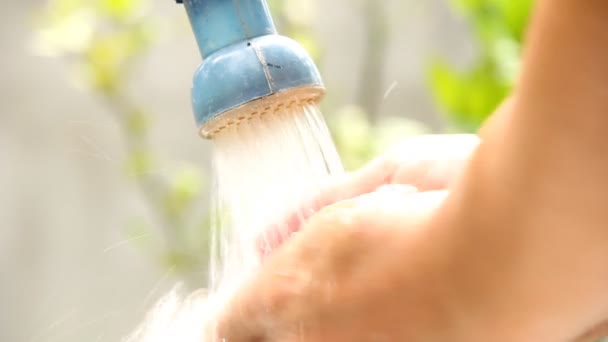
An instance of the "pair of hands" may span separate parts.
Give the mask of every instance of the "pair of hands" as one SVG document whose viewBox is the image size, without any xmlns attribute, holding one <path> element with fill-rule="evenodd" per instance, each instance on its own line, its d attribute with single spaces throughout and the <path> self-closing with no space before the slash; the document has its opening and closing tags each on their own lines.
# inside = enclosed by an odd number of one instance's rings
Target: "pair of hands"
<svg viewBox="0 0 608 342">
<path fill-rule="evenodd" d="M 443 308 L 447 280 L 432 264 L 433 242 L 425 227 L 427 221 L 446 196 L 446 188 L 457 176 L 480 139 L 472 135 L 412 137 L 385 155 L 327 189 L 320 196 L 319 203 L 330 204 L 315 214 L 302 230 L 272 252 L 259 273 L 231 302 L 217 326 L 217 335 L 229 341 L 382 341 L 412 340 L 422 323 L 440 328 L 449 308 Z"/>
</svg>

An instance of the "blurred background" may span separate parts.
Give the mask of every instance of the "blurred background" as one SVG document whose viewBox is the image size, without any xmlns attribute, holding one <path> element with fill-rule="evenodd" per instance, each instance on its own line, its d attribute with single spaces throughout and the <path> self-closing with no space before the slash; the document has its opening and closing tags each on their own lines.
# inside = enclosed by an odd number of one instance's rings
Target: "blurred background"
<svg viewBox="0 0 608 342">
<path fill-rule="evenodd" d="M 201 61 L 184 9 L 172 0 L 25 0 L 0 3 L 0 109 L 0 341 L 118 341 L 132 330 L 155 301 L 179 281 L 189 288 L 204 286 L 209 185 L 209 143 L 198 136 L 190 108 L 190 86 L 193 73 Z M 279 31 L 300 41 L 316 59 L 329 91 L 322 107 L 347 168 L 354 169 L 390 145 L 410 135 L 434 132 L 473 132 L 510 90 L 518 66 L 521 37 L 527 21 L 532 0 L 269 0 Z"/>
</svg>

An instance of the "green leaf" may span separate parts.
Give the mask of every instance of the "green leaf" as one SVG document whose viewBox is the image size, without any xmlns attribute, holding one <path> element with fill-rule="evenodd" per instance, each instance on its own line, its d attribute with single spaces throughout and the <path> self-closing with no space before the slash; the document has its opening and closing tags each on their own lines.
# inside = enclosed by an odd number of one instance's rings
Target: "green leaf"
<svg viewBox="0 0 608 342">
<path fill-rule="evenodd" d="M 178 171 L 174 177 L 172 186 L 175 197 L 180 199 L 182 201 L 189 201 L 198 196 L 202 188 L 202 178 L 200 173 L 197 168 L 191 167 L 183 167 Z"/>
<path fill-rule="evenodd" d="M 473 29 L 479 45 L 479 55 L 476 63 L 467 70 L 461 71 L 454 69 L 446 61 L 436 60 L 430 64 L 428 73 L 431 88 L 437 103 L 450 119 L 462 129 L 473 132 L 509 93 L 515 81 L 520 65 L 521 42 L 529 17 L 532 5 L 532 0 L 452 0 L 454 7 L 468 19 Z"/>
<path fill-rule="evenodd" d="M 203 179 L 198 169 L 188 166 L 184 166 L 177 171 L 173 177 L 168 194 L 167 194 L 164 202 L 165 208 L 171 217 L 178 219 L 200 194 L 203 187 Z"/>
<path fill-rule="evenodd" d="M 110 17 L 119 20 L 124 20 L 135 16 L 141 13 L 141 11 L 143 8 L 144 1 L 140 0 L 97 0 L 99 10 Z"/>
<path fill-rule="evenodd" d="M 533 0 L 502 0 L 504 8 L 504 16 L 506 24 L 514 38 L 521 42 L 523 38 L 525 30 L 528 24 L 533 5 Z"/>
<path fill-rule="evenodd" d="M 497 68 L 492 60 L 486 59 L 467 72 L 458 72 L 444 62 L 437 61 L 431 65 L 430 72 L 431 77 L 430 81 L 432 90 L 439 105 L 452 121 L 467 131 L 475 131 L 479 126 L 494 110 L 510 90 L 510 84 L 501 79 Z"/>
<path fill-rule="evenodd" d="M 84 52 L 83 69 L 85 78 L 87 79 L 92 87 L 106 93 L 115 91 L 120 84 L 124 83 L 124 79 L 128 76 L 131 70 L 130 62 L 136 57 L 146 51 L 152 41 L 150 28 L 145 25 L 136 25 L 127 30 L 112 32 L 98 35 L 90 44 Z"/>
<path fill-rule="evenodd" d="M 430 86 L 441 109 L 453 113 L 462 113 L 466 110 L 463 98 L 467 95 L 463 94 L 462 87 L 464 82 L 458 74 L 445 62 L 441 60 L 432 61 L 430 68 Z"/>
<path fill-rule="evenodd" d="M 127 162 L 127 169 L 130 175 L 136 178 L 141 178 L 145 176 L 151 172 L 154 166 L 153 159 L 148 151 L 137 151 L 129 155 Z"/>
<path fill-rule="evenodd" d="M 126 127 L 129 134 L 134 137 L 140 139 L 144 138 L 147 131 L 149 125 L 148 120 L 144 112 L 138 111 L 133 111 L 127 115 L 126 120 Z"/>
</svg>

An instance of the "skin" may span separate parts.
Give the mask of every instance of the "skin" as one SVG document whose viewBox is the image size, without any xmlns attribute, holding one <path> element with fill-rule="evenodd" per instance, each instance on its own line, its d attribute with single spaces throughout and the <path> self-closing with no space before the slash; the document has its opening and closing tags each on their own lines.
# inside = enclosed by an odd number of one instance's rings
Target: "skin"
<svg viewBox="0 0 608 342">
<path fill-rule="evenodd" d="M 326 194 L 320 202 L 323 206 L 295 236 L 279 243 L 266 260 L 258 275 L 238 293 L 215 323 L 213 333 L 229 342 L 312 341 L 589 341 L 605 332 L 601 324 L 608 316 L 608 128 L 608 2 L 601 0 L 540 0 L 528 35 L 522 73 L 517 88 L 510 100 L 498 110 L 480 132 L 482 144 L 453 147 L 467 137 L 453 137 L 441 142 L 416 142 L 428 149 L 457 151 L 460 158 L 439 158 L 408 163 L 389 155 L 340 184 Z M 373 190 L 386 183 L 413 184 L 419 191 L 399 185 Z"/>
<path fill-rule="evenodd" d="M 306 210 L 298 210 L 287 216 L 283 221 L 288 224 L 286 230 L 291 233 L 300 231 L 303 218 L 309 218 L 321 209 L 338 202 L 346 200 L 384 188 L 388 185 L 407 185 L 398 187 L 403 191 L 410 192 L 440 190 L 447 189 L 448 185 L 453 182 L 480 141 L 476 135 L 434 135 L 414 137 L 406 140 L 399 144 L 383 155 L 377 158 L 361 169 L 341 179 L 336 180 L 311 201 L 301 205 Z M 266 235 L 260 237 L 258 244 L 262 254 L 269 254 L 284 242 L 284 234 L 275 234 L 271 228 Z"/>
</svg>

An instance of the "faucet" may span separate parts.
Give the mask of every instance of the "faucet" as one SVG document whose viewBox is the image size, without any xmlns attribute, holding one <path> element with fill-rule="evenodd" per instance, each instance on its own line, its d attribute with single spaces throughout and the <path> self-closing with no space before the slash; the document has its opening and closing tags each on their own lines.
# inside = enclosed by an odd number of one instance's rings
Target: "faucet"
<svg viewBox="0 0 608 342">
<path fill-rule="evenodd" d="M 304 103 L 318 103 L 326 92 L 319 72 L 312 59 L 302 46 L 293 40 L 278 34 L 265 0 L 175 0 L 185 6 L 203 61 L 194 76 L 192 91 L 192 105 L 196 122 L 203 137 L 211 139 L 228 126 L 238 124 L 253 116 Z"/>
</svg>

